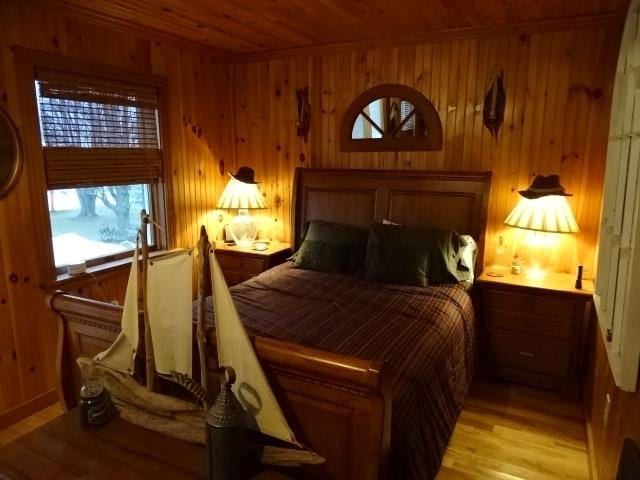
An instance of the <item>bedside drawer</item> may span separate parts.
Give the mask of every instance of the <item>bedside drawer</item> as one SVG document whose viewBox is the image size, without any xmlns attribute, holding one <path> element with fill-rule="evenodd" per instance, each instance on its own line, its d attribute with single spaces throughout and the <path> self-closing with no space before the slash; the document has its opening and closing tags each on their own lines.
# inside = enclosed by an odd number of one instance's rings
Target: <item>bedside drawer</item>
<svg viewBox="0 0 640 480">
<path fill-rule="evenodd" d="M 570 339 L 574 336 L 575 321 L 567 319 L 561 319 L 530 315 L 513 313 L 509 311 L 497 310 L 491 310 L 489 314 L 488 323 L 488 328 L 496 330 L 504 330 L 512 332 L 534 335 L 545 335 L 555 337 Z"/>
<path fill-rule="evenodd" d="M 569 317 L 574 318 L 581 313 L 585 303 L 566 298 L 518 293 L 504 290 L 494 289 L 489 292 L 489 307 L 492 311 L 497 309 L 518 312 L 557 317 Z"/>
<path fill-rule="evenodd" d="M 252 278 L 255 275 L 234 271 L 223 270 L 223 275 L 226 281 L 228 286 L 233 286 L 243 282 Z"/>
<path fill-rule="evenodd" d="M 263 259 L 256 258 L 252 258 L 230 255 L 222 255 L 218 254 L 218 260 L 222 269 L 226 271 L 229 270 L 250 273 L 256 275 L 263 272 L 265 268 L 265 263 Z"/>
<path fill-rule="evenodd" d="M 538 338 L 500 332 L 492 331 L 489 334 L 487 349 L 488 360 L 493 363 L 520 369 L 561 377 L 567 377 L 571 356 L 572 342 L 553 338 Z"/>
</svg>

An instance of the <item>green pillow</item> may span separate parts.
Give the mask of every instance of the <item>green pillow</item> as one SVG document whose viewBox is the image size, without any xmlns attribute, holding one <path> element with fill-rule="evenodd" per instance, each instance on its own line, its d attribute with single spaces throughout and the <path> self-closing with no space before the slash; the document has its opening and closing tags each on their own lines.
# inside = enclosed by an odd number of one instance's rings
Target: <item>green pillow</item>
<svg viewBox="0 0 640 480">
<path fill-rule="evenodd" d="M 394 225 L 373 225 L 370 230 L 367 248 L 366 263 L 367 277 L 390 283 L 399 283 L 422 286 L 429 284 L 436 284 L 457 282 L 458 263 L 460 259 L 460 252 L 464 241 L 455 231 L 443 231 Z M 424 281 L 420 278 L 424 274 Z"/>
<path fill-rule="evenodd" d="M 461 259 L 462 248 L 466 243 L 455 231 L 425 230 L 425 246 L 429 249 L 430 261 L 428 275 L 430 285 L 431 284 L 454 283 L 460 281 L 458 269 L 458 265 Z"/>
<path fill-rule="evenodd" d="M 427 270 L 429 258 L 427 254 L 422 247 L 418 246 L 404 245 L 400 247 L 396 245 L 381 243 L 372 243 L 370 248 L 367 252 L 367 263 L 366 278 L 383 282 L 408 285 L 413 285 L 423 287 L 427 286 Z"/>
<path fill-rule="evenodd" d="M 354 272 L 363 269 L 367 243 L 368 231 L 364 227 L 311 220 L 300 248 L 292 258 L 295 268 L 306 268 L 301 265 L 310 265 L 320 261 L 324 267 L 322 271 L 343 272 Z M 310 254 L 313 252 L 313 260 L 308 260 L 300 257 Z M 321 242 L 323 246 L 317 243 L 304 246 L 308 242 Z M 342 262 L 346 251 L 346 262 Z M 330 264 L 333 258 L 334 263 Z"/>
<path fill-rule="evenodd" d="M 298 268 L 323 272 L 340 273 L 345 271 L 351 250 L 350 246 L 346 244 L 335 244 L 314 240 L 305 240 L 301 246 L 295 259 L 293 266 Z"/>
</svg>

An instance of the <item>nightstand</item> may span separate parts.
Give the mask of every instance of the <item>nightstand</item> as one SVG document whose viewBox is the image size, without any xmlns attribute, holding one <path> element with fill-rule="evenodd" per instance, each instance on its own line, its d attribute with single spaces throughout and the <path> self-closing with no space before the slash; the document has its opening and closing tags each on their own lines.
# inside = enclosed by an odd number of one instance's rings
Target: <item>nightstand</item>
<svg viewBox="0 0 640 480">
<path fill-rule="evenodd" d="M 575 276 L 568 274 L 549 274 L 542 280 L 532 280 L 523 275 L 506 274 L 502 277 L 492 277 L 483 272 L 476 282 L 482 293 L 483 325 L 481 339 L 484 352 L 483 369 L 492 376 L 561 391 L 563 398 L 576 401 L 580 400 L 580 382 L 586 359 L 586 337 L 589 326 L 593 288 L 592 281 L 583 281 L 583 290 L 574 289 Z"/>
<path fill-rule="evenodd" d="M 289 244 L 281 243 L 269 244 L 267 250 L 261 251 L 222 244 L 217 245 L 215 249 L 215 253 L 225 278 L 229 286 L 235 285 L 251 278 L 261 273 L 266 270 L 282 263 L 291 255 L 291 249 Z"/>
</svg>

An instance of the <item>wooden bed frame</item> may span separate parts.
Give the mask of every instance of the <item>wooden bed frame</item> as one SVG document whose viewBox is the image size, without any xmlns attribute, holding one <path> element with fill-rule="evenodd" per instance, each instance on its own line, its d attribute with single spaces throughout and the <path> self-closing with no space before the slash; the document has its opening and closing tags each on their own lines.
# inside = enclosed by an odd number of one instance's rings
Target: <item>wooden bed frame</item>
<svg viewBox="0 0 640 480">
<path fill-rule="evenodd" d="M 262 337 L 254 337 L 254 346 L 284 411 L 298 438 L 327 459 L 325 464 L 309 471 L 314 477 L 341 479 L 373 479 L 386 477 L 391 437 L 391 367 L 379 359 L 357 359 Z M 482 267 L 487 208 L 491 173 L 408 171 L 296 169 L 294 183 L 294 223 L 293 243 L 297 248 L 305 222 L 312 219 L 359 225 L 365 225 L 385 219 L 411 226 L 425 226 L 442 229 L 452 228 L 462 234 L 472 234 L 478 243 L 478 268 Z M 50 305 L 59 317 L 58 363 L 60 396 L 67 409 L 77 405 L 80 375 L 74 361 L 79 355 L 92 356 L 108 347 L 115 339 L 120 329 L 121 307 L 58 292 L 50 298 Z"/>
</svg>

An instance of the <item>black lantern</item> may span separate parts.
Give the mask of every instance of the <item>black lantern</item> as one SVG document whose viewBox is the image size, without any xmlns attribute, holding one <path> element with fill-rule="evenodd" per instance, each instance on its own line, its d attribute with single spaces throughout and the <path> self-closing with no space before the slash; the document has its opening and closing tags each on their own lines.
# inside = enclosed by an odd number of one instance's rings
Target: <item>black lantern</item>
<svg viewBox="0 0 640 480">
<path fill-rule="evenodd" d="M 207 411 L 206 420 L 208 459 L 208 480 L 237 480 L 245 478 L 245 469 L 247 454 L 246 429 L 246 413 L 232 390 L 232 386 L 236 379 L 234 370 L 230 367 L 223 367 L 225 371 L 225 380 L 213 406 Z"/>
</svg>

